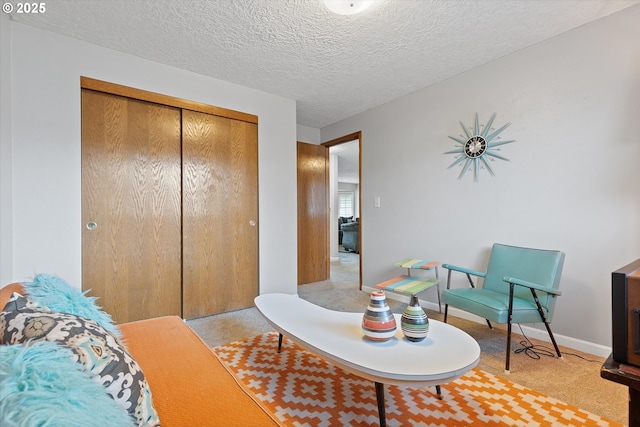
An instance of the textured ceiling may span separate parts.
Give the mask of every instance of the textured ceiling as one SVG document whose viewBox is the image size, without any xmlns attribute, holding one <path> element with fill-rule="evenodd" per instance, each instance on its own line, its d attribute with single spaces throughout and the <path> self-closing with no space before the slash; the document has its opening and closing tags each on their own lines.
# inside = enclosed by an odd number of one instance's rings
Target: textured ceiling
<svg viewBox="0 0 640 427">
<path fill-rule="evenodd" d="M 627 7 L 638 4 L 640 0 L 379 0 L 360 15 L 342 16 L 331 14 L 319 0 L 132 0 L 125 1 L 89 0 L 47 0 L 45 14 L 11 14 L 13 20 L 151 60 L 296 100 L 298 124 L 320 128 L 395 99 Z"/>
</svg>

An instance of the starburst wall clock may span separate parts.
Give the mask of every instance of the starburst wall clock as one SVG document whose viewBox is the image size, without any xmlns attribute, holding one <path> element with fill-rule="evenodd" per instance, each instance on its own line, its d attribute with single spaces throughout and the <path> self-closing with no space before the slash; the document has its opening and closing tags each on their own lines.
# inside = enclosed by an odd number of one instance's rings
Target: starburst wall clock
<svg viewBox="0 0 640 427">
<path fill-rule="evenodd" d="M 514 142 L 516 140 L 501 140 L 500 133 L 506 129 L 511 123 L 508 123 L 496 130 L 492 126 L 497 113 L 493 113 L 486 125 L 480 125 L 478 118 L 478 114 L 476 112 L 474 126 L 466 127 L 461 121 L 460 123 L 465 135 L 453 136 L 448 136 L 459 144 L 458 148 L 446 152 L 445 154 L 457 154 L 456 160 L 447 168 L 460 165 L 462 169 L 457 179 L 461 179 L 470 169 L 473 169 L 474 175 L 474 181 L 477 182 L 479 173 L 481 169 L 486 169 L 493 177 L 495 174 L 489 163 L 499 159 L 508 161 L 508 159 L 497 153 L 501 149 L 495 149 L 495 147 Z"/>
</svg>

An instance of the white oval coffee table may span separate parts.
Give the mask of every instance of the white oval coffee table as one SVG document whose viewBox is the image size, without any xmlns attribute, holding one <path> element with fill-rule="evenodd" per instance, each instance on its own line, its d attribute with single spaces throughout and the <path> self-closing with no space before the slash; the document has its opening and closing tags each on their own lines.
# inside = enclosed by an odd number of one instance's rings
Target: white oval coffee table
<svg viewBox="0 0 640 427">
<path fill-rule="evenodd" d="M 261 295 L 255 298 L 256 307 L 265 318 L 280 334 L 280 343 L 283 334 L 296 343 L 350 373 L 373 381 L 376 386 L 380 424 L 386 426 L 383 384 L 418 387 L 435 386 L 455 380 L 479 363 L 480 347 L 470 335 L 451 325 L 430 319 L 428 337 L 420 342 L 412 342 L 405 339 L 400 327 L 400 314 L 395 314 L 398 326 L 395 337 L 385 342 L 377 342 L 366 339 L 361 328 L 363 313 L 339 312 L 318 306 L 300 298 L 296 295 L 274 293 Z"/>
</svg>

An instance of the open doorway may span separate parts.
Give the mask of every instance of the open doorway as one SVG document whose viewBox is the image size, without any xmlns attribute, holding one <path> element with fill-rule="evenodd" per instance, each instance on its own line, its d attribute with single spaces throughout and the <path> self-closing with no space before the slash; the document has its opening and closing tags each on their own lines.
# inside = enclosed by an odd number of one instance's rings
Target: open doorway
<svg viewBox="0 0 640 427">
<path fill-rule="evenodd" d="M 361 213 L 361 131 L 321 144 L 329 148 L 329 170 L 330 232 L 330 272 L 332 281 L 351 282 L 358 286 L 358 290 L 362 288 L 361 259 L 362 250 L 361 245 L 362 240 L 361 225 L 362 220 Z"/>
</svg>

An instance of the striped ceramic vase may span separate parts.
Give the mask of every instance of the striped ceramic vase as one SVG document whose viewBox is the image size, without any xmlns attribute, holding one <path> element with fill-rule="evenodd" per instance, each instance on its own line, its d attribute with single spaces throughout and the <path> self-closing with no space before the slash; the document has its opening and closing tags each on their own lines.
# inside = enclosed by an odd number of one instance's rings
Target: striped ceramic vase
<svg viewBox="0 0 640 427">
<path fill-rule="evenodd" d="M 410 302 L 406 309 L 404 311 L 401 317 L 401 327 L 405 336 L 409 341 L 418 342 L 423 340 L 427 337 L 429 328 L 429 321 L 426 312 L 421 307 L 417 296 L 412 294 Z"/>
<path fill-rule="evenodd" d="M 362 324 L 362 328 L 366 338 L 376 341 L 386 341 L 393 337 L 397 328 L 395 317 L 391 311 L 386 301 L 386 297 L 384 291 L 372 291 L 370 301 L 364 314 Z"/>
</svg>

